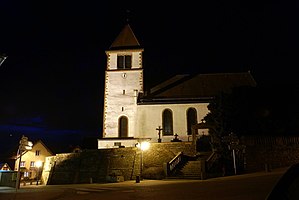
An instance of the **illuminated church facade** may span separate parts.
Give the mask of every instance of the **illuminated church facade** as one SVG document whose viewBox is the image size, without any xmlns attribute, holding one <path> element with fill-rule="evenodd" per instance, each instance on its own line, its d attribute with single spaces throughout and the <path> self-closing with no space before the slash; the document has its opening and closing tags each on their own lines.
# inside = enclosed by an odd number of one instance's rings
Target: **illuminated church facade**
<svg viewBox="0 0 299 200">
<path fill-rule="evenodd" d="M 144 50 L 139 43 L 129 24 L 127 24 L 120 33 L 106 52 L 107 60 L 107 65 L 105 73 L 104 105 L 103 114 L 103 129 L 102 138 L 98 140 L 98 148 L 134 147 L 137 142 L 144 140 L 151 142 L 170 142 L 175 138 L 181 141 L 192 141 L 192 133 L 191 126 L 202 121 L 209 111 L 208 104 L 214 96 L 220 92 L 225 91 L 240 85 L 255 85 L 255 82 L 249 72 L 243 73 L 222 73 L 216 74 L 178 75 L 170 79 L 165 81 L 146 92 L 144 90 L 143 55 Z M 209 134 L 207 129 L 197 130 L 197 136 Z"/>
</svg>

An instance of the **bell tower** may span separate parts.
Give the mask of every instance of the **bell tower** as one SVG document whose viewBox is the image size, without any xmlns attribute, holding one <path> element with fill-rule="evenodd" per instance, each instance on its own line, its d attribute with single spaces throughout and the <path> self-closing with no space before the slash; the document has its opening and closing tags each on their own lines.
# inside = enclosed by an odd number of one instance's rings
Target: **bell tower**
<svg viewBox="0 0 299 200">
<path fill-rule="evenodd" d="M 137 97 L 139 92 L 143 92 L 143 64 L 142 57 L 143 51 L 129 24 L 126 24 L 120 33 L 106 52 L 107 60 L 107 65 L 105 73 L 104 105 L 103 122 L 103 138 L 131 138 L 136 136 L 137 104 Z"/>
</svg>

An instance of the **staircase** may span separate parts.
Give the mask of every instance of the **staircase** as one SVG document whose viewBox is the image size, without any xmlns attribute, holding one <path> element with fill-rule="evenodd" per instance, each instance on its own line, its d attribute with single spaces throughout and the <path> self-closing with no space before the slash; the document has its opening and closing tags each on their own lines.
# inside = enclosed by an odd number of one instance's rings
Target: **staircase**
<svg viewBox="0 0 299 200">
<path fill-rule="evenodd" d="M 198 160 L 194 160 L 196 161 L 187 161 L 187 162 L 179 171 L 176 176 L 176 178 L 193 179 L 201 179 L 202 168 L 201 165 L 202 161 Z"/>
<path fill-rule="evenodd" d="M 207 152 L 205 153 L 201 153 L 199 154 L 195 157 L 183 156 L 183 158 L 179 165 L 176 168 L 167 178 L 172 179 L 205 179 L 206 163 L 207 158 L 211 155 L 211 152 Z"/>
</svg>

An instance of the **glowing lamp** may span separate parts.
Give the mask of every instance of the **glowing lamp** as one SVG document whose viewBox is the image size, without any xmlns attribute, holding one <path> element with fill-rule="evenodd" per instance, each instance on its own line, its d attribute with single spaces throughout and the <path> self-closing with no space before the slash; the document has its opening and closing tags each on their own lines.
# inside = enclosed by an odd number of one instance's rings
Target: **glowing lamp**
<svg viewBox="0 0 299 200">
<path fill-rule="evenodd" d="M 150 145 L 150 143 L 145 141 L 146 142 L 141 142 L 140 149 L 143 151 L 145 151 L 149 149 Z"/>
<path fill-rule="evenodd" d="M 39 168 L 42 166 L 42 161 L 37 161 L 36 163 L 36 167 Z"/>
</svg>

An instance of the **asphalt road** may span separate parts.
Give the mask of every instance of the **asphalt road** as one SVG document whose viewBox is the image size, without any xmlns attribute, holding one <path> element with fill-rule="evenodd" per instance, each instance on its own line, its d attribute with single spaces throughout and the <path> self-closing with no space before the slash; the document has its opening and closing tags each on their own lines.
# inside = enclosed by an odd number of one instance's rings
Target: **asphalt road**
<svg viewBox="0 0 299 200">
<path fill-rule="evenodd" d="M 272 172 L 263 172 L 225 177 L 216 178 L 205 180 L 143 180 L 139 183 L 132 181 L 128 181 L 117 183 L 95 184 L 52 185 L 39 185 L 23 186 L 16 192 L 14 188 L 0 187 L 0 200 L 99 200 L 97 199 L 114 200 L 118 199 L 125 200 L 136 200 L 140 199 L 145 200 L 153 200 L 157 199 L 161 200 L 165 199 L 170 200 L 192 200 L 190 199 L 211 200 L 217 199 L 226 200 L 230 199 L 255 200 L 261 200 L 265 199 L 267 195 L 278 180 L 281 175 L 286 171 L 286 168 L 273 170 Z"/>
</svg>

